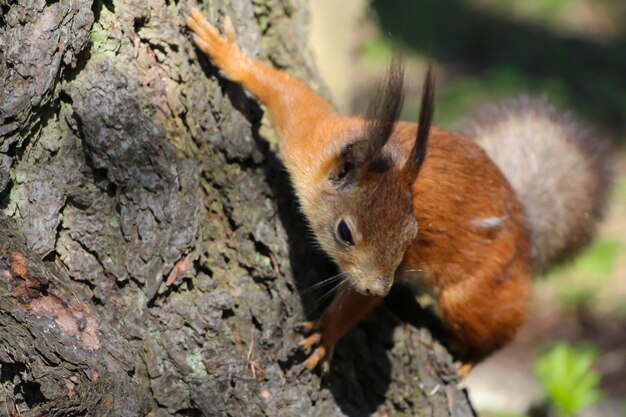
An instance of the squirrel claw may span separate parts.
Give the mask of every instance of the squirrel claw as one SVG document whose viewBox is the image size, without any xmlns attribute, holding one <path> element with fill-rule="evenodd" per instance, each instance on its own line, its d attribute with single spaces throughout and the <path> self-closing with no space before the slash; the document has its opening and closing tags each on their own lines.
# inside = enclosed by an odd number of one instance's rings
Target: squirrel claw
<svg viewBox="0 0 626 417">
<path fill-rule="evenodd" d="M 307 354 L 314 348 L 313 352 L 307 358 L 304 363 L 307 368 L 312 371 L 319 367 L 322 376 L 327 374 L 330 370 L 330 362 L 334 348 L 335 347 L 331 344 L 324 343 L 325 339 L 323 332 L 319 330 L 320 324 L 318 321 L 306 321 L 299 326 L 299 330 L 308 336 L 300 342 L 299 347 Z"/>
<path fill-rule="evenodd" d="M 219 32 L 215 27 L 207 21 L 197 9 L 193 8 L 191 12 L 190 16 L 187 21 L 187 24 L 198 37 L 202 39 L 206 42 L 215 43 L 223 40 Z"/>
<path fill-rule="evenodd" d="M 305 339 L 300 343 L 300 347 L 306 351 L 309 351 L 313 346 L 318 344 L 321 340 L 322 336 L 321 334 L 316 332 L 312 334 Z"/>
<path fill-rule="evenodd" d="M 228 43 L 233 44 L 236 42 L 236 36 L 234 26 L 232 20 L 229 15 L 225 17 L 224 24 L 223 23 L 224 30 Z"/>
<path fill-rule="evenodd" d="M 320 346 L 313 351 L 313 352 L 304 363 L 307 368 L 311 371 L 317 368 L 322 360 L 322 370 L 328 367 L 328 360 L 327 356 L 326 347 Z"/>
<path fill-rule="evenodd" d="M 298 330 L 303 333 L 309 333 L 313 331 L 317 326 L 317 322 L 315 321 L 305 321 L 299 326 Z"/>
<path fill-rule="evenodd" d="M 459 376 L 463 379 L 467 378 L 467 377 L 476 364 L 471 362 L 466 362 L 461 365 L 457 371 Z"/>
<path fill-rule="evenodd" d="M 321 365 L 321 375 L 323 376 L 327 375 L 330 371 L 330 360 L 328 359 L 329 360 L 324 360 Z"/>
<path fill-rule="evenodd" d="M 225 37 L 222 36 L 216 27 L 207 21 L 197 9 L 193 8 L 187 21 L 187 25 L 193 33 L 193 39 L 198 48 L 205 53 L 222 72 L 227 78 L 232 79 L 237 77 L 244 61 L 247 59 L 240 51 L 237 45 L 234 26 L 231 19 L 227 17 L 224 22 L 224 27 Z"/>
</svg>

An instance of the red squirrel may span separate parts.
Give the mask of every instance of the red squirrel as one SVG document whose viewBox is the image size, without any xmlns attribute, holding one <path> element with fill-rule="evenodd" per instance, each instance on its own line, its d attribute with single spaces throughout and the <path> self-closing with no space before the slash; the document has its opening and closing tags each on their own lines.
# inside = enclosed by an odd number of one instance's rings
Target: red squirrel
<svg viewBox="0 0 626 417">
<path fill-rule="evenodd" d="M 606 169 L 582 129 L 545 103 L 524 99 L 484 111 L 466 130 L 465 136 L 431 126 L 434 104 L 434 83 L 430 68 L 425 78 L 418 124 L 398 121 L 402 100 L 403 73 L 401 64 L 395 59 L 364 117 L 345 117 L 336 113 L 329 103 L 288 74 L 245 56 L 237 46 L 234 27 L 228 17 L 224 23 L 225 38 L 194 8 L 188 20 L 196 46 L 205 53 L 226 78 L 243 86 L 265 106 L 280 140 L 280 155 L 290 176 L 302 210 L 323 250 L 333 259 L 347 278 L 319 321 L 305 323 L 306 338 L 302 346 L 315 349 L 305 362 L 308 368 L 328 370 L 335 343 L 385 297 L 395 281 L 404 280 L 435 297 L 443 324 L 452 337 L 452 346 L 465 364 L 465 371 L 513 338 L 527 314 L 532 274 L 573 254 L 590 239 L 605 202 Z"/>
</svg>

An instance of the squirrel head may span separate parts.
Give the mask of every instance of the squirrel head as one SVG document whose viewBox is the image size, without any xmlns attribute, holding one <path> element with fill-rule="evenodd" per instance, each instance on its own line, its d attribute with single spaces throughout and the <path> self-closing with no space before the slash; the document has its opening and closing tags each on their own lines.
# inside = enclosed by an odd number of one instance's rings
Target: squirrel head
<svg viewBox="0 0 626 417">
<path fill-rule="evenodd" d="M 397 142 L 388 143 L 398 119 L 403 100 L 403 69 L 399 61 L 394 58 L 370 105 L 365 118 L 356 130 L 348 133 L 352 137 L 338 154 L 333 157 L 325 188 L 323 210 L 312 224 L 322 248 L 330 255 L 348 277 L 350 283 L 355 290 L 365 295 L 386 296 L 392 286 L 396 271 L 403 259 L 407 248 L 417 235 L 418 225 L 414 215 L 412 188 L 426 154 L 426 145 L 429 134 L 433 111 L 434 83 L 430 67 L 425 78 L 418 127 L 414 145 L 408 157 L 400 148 Z"/>
</svg>

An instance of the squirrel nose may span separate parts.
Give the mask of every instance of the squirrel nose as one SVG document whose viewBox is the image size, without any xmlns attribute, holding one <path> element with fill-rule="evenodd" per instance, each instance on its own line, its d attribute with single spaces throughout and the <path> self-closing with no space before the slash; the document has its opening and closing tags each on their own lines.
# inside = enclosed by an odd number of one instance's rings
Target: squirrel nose
<svg viewBox="0 0 626 417">
<path fill-rule="evenodd" d="M 387 295 L 391 285 L 387 285 L 385 280 L 381 279 L 374 282 L 367 286 L 366 291 L 368 295 L 375 296 L 383 297 Z"/>
</svg>

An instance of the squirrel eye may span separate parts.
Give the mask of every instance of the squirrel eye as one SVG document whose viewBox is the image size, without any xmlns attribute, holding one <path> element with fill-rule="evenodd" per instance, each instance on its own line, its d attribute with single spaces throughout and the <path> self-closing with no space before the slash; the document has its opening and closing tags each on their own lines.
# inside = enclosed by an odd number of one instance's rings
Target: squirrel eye
<svg viewBox="0 0 626 417">
<path fill-rule="evenodd" d="M 337 225 L 337 235 L 342 242 L 350 246 L 354 246 L 354 241 L 349 227 L 345 221 L 345 220 L 341 219 Z"/>
</svg>

